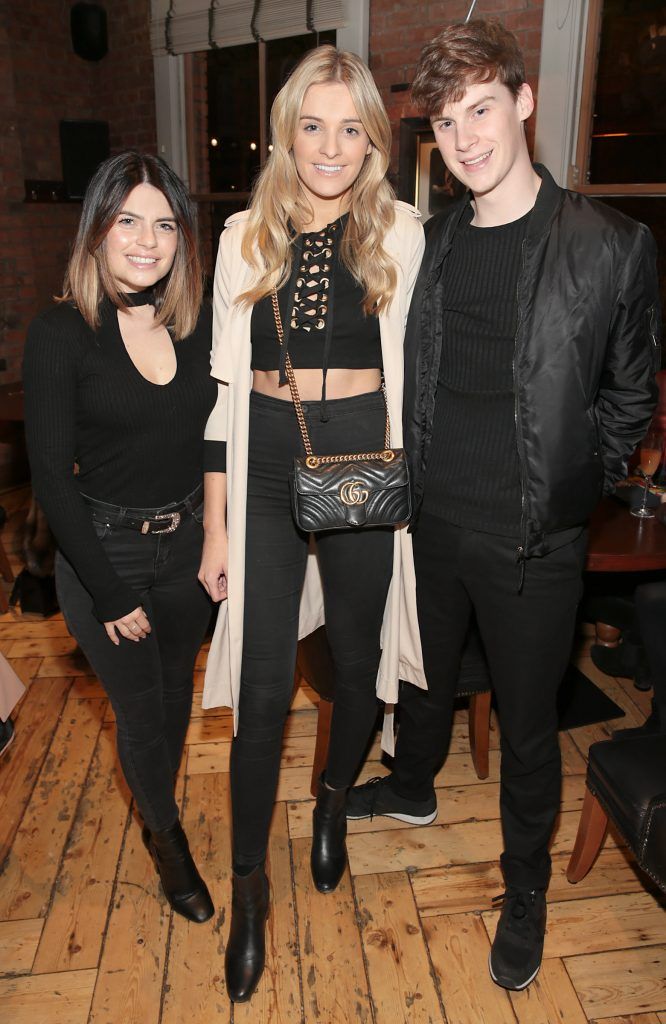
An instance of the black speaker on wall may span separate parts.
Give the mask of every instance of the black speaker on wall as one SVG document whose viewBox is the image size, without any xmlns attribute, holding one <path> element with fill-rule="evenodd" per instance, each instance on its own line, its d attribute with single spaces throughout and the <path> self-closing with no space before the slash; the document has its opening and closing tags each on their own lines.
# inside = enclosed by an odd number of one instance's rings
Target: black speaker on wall
<svg viewBox="0 0 666 1024">
<path fill-rule="evenodd" d="M 72 44 L 75 53 L 83 59 L 93 61 L 99 61 L 105 56 L 108 50 L 107 27 L 107 18 L 106 11 L 100 4 L 85 2 L 78 2 L 72 6 L 70 14 L 70 25 Z"/>
<path fill-rule="evenodd" d="M 63 120 L 60 124 L 60 140 L 63 177 L 66 197 L 70 199 L 81 199 L 92 176 L 100 163 L 109 156 L 109 122 L 99 121 L 85 121 Z"/>
</svg>

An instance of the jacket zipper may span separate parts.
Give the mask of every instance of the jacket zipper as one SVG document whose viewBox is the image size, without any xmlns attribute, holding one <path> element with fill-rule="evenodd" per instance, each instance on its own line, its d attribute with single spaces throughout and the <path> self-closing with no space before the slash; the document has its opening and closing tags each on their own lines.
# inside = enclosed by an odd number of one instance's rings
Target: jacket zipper
<svg viewBox="0 0 666 1024">
<path fill-rule="evenodd" d="M 660 369 L 660 358 L 661 346 L 657 338 L 656 329 L 656 309 L 653 304 L 647 311 L 648 327 L 648 333 L 652 349 L 652 356 L 656 372 Z"/>
<path fill-rule="evenodd" d="M 521 494 L 521 542 L 516 551 L 516 560 L 519 565 L 519 572 L 518 593 L 522 592 L 525 572 L 526 521 L 525 472 L 522 436 L 519 427 L 519 399 L 516 378 L 516 360 L 518 337 L 522 322 L 522 313 L 520 303 L 520 285 L 525 271 L 525 259 L 526 239 L 523 239 L 521 246 L 520 272 L 516 286 L 517 323 L 514 339 L 514 350 L 512 362 L 512 372 L 514 395 L 514 422 L 516 434 L 516 442 L 519 465 L 519 470 Z"/>
<path fill-rule="evenodd" d="M 417 501 L 416 488 L 414 494 L 415 502 L 410 529 L 410 533 L 416 523 L 422 502 L 424 481 L 426 468 L 425 449 L 427 442 L 427 429 L 426 431 L 428 387 L 427 382 L 422 390 L 420 389 L 420 403 L 423 410 L 422 419 L 422 436 L 420 456 L 421 469 L 420 482 L 421 493 L 418 497 L 418 512 L 416 508 Z M 447 243 L 443 250 L 438 254 L 437 261 L 430 269 L 421 297 L 421 317 L 427 306 L 426 295 L 434 294 L 435 285 L 439 275 L 443 272 L 443 264 L 451 249 L 451 244 Z M 422 379 L 426 382 L 431 381 L 433 365 L 431 360 L 427 371 L 422 371 Z M 427 332 L 421 331 L 422 337 L 425 338 Z M 435 395 L 437 390 L 437 383 L 435 379 Z"/>
</svg>

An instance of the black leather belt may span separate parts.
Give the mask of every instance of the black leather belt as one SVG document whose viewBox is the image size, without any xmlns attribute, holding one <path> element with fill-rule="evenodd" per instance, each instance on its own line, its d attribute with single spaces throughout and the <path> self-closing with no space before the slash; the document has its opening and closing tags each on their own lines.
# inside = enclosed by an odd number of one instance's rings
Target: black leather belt
<svg viewBox="0 0 666 1024">
<path fill-rule="evenodd" d="M 82 493 L 82 497 L 92 510 L 94 521 L 113 527 L 118 526 L 135 530 L 143 534 L 169 534 L 175 532 L 185 517 L 200 507 L 203 499 L 203 485 L 199 485 L 187 498 L 177 503 L 172 503 L 161 508 L 131 508 L 106 503 L 90 497 Z"/>
</svg>

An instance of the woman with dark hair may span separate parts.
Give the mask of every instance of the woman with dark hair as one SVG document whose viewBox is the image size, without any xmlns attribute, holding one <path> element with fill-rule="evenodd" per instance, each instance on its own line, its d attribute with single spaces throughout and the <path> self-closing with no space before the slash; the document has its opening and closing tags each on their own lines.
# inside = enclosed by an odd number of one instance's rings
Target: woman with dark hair
<svg viewBox="0 0 666 1024">
<path fill-rule="evenodd" d="M 218 392 L 209 372 L 211 311 L 202 301 L 202 276 L 196 240 L 196 212 L 182 183 L 162 160 L 126 151 L 101 164 L 89 185 L 61 299 L 31 323 L 24 354 L 26 429 L 33 487 L 59 545 L 55 568 L 58 597 L 67 625 L 103 684 L 116 714 L 119 760 L 144 822 L 143 838 L 153 858 L 171 907 L 190 920 L 201 922 L 213 915 L 213 904 L 191 856 L 174 796 L 174 785 L 190 715 L 194 661 L 209 622 L 211 605 L 196 577 L 202 546 L 202 482 L 204 468 L 224 467 L 224 444 L 202 441 L 206 422 Z"/>
</svg>

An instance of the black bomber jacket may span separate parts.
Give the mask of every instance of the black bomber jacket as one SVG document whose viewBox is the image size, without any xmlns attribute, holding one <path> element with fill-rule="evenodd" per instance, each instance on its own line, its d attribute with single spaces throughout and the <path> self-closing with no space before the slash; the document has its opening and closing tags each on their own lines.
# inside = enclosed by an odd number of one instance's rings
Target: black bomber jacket
<svg viewBox="0 0 666 1024">
<path fill-rule="evenodd" d="M 540 555 L 559 545 L 552 535 L 584 525 L 601 496 L 626 475 L 626 462 L 648 425 L 657 401 L 656 373 L 660 364 L 660 319 L 654 238 L 646 227 L 602 203 L 560 188 L 544 166 L 534 165 L 542 181 L 524 241 L 517 292 L 518 312 L 513 365 L 516 436 L 522 487 L 522 538 L 518 558 Z M 414 514 L 412 530 L 418 517 L 431 438 L 442 344 L 443 284 L 451 242 L 469 198 L 469 194 L 451 210 L 436 216 L 427 227 L 427 246 L 411 302 L 405 338 L 404 441 L 410 467 Z"/>
</svg>

